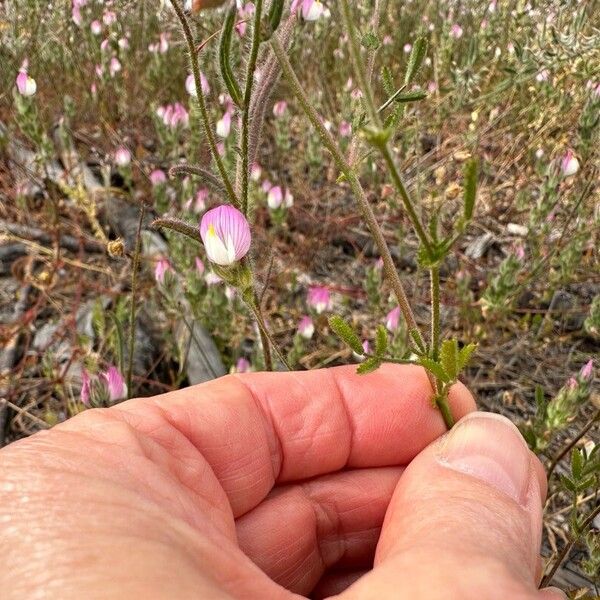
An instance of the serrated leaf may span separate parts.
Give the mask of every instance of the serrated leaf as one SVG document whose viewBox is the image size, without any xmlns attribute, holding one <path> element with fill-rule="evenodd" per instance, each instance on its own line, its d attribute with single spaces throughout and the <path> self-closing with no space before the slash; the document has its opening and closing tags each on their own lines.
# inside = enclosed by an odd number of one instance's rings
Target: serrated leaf
<svg viewBox="0 0 600 600">
<path fill-rule="evenodd" d="M 573 481 L 568 477 L 564 475 L 561 475 L 560 478 L 561 483 L 564 488 L 573 493 L 577 493 L 577 487 Z"/>
<path fill-rule="evenodd" d="M 410 329 L 409 334 L 414 343 L 416 347 L 420 352 L 425 353 L 426 349 L 423 345 L 422 340 L 419 333 L 417 329 Z"/>
<path fill-rule="evenodd" d="M 392 74 L 390 69 L 386 66 L 384 66 L 381 73 L 382 75 L 382 79 L 383 87 L 387 95 L 387 96 L 391 97 L 395 92 L 395 86 Z"/>
<path fill-rule="evenodd" d="M 471 220 L 473 216 L 476 197 L 477 185 L 477 164 L 476 160 L 471 160 L 466 163 L 464 171 L 464 217 L 467 221 Z"/>
<path fill-rule="evenodd" d="M 440 351 L 440 361 L 450 380 L 455 380 L 458 375 L 460 369 L 459 366 L 459 358 L 458 343 L 456 339 L 450 339 L 443 342 Z"/>
<path fill-rule="evenodd" d="M 427 93 L 422 90 L 415 90 L 410 92 L 398 94 L 394 99 L 395 102 L 400 103 L 406 103 L 419 101 L 427 98 Z"/>
<path fill-rule="evenodd" d="M 356 353 L 360 355 L 364 355 L 364 350 L 361 341 L 350 325 L 343 319 L 339 316 L 335 315 L 329 318 L 329 324 L 334 333 L 352 349 Z"/>
<path fill-rule="evenodd" d="M 450 379 L 441 364 L 427 357 L 419 357 L 419 363 L 428 370 L 436 377 L 442 381 L 446 383 L 450 381 Z"/>
<path fill-rule="evenodd" d="M 375 348 L 375 352 L 378 357 L 383 357 L 387 351 L 388 343 L 388 337 L 386 328 L 380 324 L 377 328 L 376 333 Z"/>
<path fill-rule="evenodd" d="M 471 357 L 477 348 L 477 344 L 471 343 L 466 345 L 460 350 L 458 358 L 459 370 L 462 370 L 469 362 Z"/>
<path fill-rule="evenodd" d="M 573 449 L 571 456 L 571 473 L 574 481 L 579 481 L 582 475 L 583 461 L 583 455 L 579 449 Z"/>
<path fill-rule="evenodd" d="M 579 491 L 582 491 L 587 489 L 593 486 L 596 482 L 596 477 L 594 476 L 589 476 L 579 481 L 577 486 Z"/>
<path fill-rule="evenodd" d="M 372 372 L 377 369 L 381 365 L 381 361 L 376 357 L 371 357 L 362 362 L 357 368 L 357 374 L 363 375 Z"/>
<path fill-rule="evenodd" d="M 375 33 L 371 32 L 367 32 L 362 38 L 361 42 L 362 46 L 370 50 L 377 50 L 381 44 L 379 38 Z"/>
<path fill-rule="evenodd" d="M 411 82 L 421 66 L 427 50 L 427 42 L 425 37 L 419 37 L 413 45 L 406 69 L 404 82 L 406 86 Z"/>
</svg>

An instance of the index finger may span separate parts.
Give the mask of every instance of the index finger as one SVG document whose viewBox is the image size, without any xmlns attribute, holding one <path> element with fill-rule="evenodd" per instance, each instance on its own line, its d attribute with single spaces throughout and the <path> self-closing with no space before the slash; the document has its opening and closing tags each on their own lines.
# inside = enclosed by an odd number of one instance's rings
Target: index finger
<svg viewBox="0 0 600 600">
<path fill-rule="evenodd" d="M 346 468 L 373 467 L 408 464 L 421 450 L 445 431 L 443 419 L 431 403 L 432 391 L 424 370 L 420 367 L 388 364 L 369 375 L 357 375 L 353 366 L 303 372 L 277 373 L 252 373 L 227 377 L 152 398 L 133 400 L 116 407 L 136 429 L 150 436 L 163 445 L 169 446 L 167 423 L 185 436 L 208 462 L 229 498 L 235 518 L 260 504 L 276 483 L 300 480 Z M 462 384 L 456 384 L 450 392 L 450 405 L 456 419 L 475 409 L 474 399 Z"/>
</svg>

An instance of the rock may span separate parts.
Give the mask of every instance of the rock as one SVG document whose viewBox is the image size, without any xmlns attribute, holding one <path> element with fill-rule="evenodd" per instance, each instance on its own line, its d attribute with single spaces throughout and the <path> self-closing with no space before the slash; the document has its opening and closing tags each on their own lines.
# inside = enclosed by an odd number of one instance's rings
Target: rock
<svg viewBox="0 0 600 600">
<path fill-rule="evenodd" d="M 470 242 L 465 251 L 466 256 L 472 259 L 480 259 L 486 252 L 494 242 L 494 235 L 490 232 L 486 232 L 486 233 L 476 238 Z"/>
<path fill-rule="evenodd" d="M 216 344 L 201 323 L 194 321 L 189 327 L 181 320 L 177 327 L 176 336 L 185 357 L 184 366 L 190 385 L 193 385 L 214 379 L 227 373 Z"/>
</svg>

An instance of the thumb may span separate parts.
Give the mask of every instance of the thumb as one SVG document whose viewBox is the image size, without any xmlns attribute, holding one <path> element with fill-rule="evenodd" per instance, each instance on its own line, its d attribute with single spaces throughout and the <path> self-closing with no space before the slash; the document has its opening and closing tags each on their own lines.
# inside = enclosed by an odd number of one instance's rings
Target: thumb
<svg viewBox="0 0 600 600">
<path fill-rule="evenodd" d="M 346 591 L 347 598 L 395 598 L 461 600 L 543 600 L 565 598 L 560 592 L 548 590 L 541 593 L 537 589 L 540 573 L 539 551 L 542 525 L 542 500 L 546 490 L 545 476 L 538 460 L 529 450 L 516 427 L 504 417 L 487 413 L 469 413 L 449 432 L 418 455 L 403 473 L 388 508 L 377 549 L 374 569 Z"/>
</svg>

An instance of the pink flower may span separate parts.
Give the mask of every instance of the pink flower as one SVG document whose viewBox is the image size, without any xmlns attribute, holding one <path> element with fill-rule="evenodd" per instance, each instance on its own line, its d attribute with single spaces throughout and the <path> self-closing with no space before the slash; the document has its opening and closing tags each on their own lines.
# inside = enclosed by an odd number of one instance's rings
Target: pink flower
<svg viewBox="0 0 600 600">
<path fill-rule="evenodd" d="M 90 407 L 90 397 L 91 383 L 89 375 L 85 369 L 82 369 L 81 377 L 82 385 L 80 393 L 80 400 L 85 406 Z"/>
<path fill-rule="evenodd" d="M 309 288 L 308 293 L 308 304 L 315 310 L 317 314 L 320 314 L 331 307 L 331 299 L 329 290 L 325 287 L 319 286 L 314 286 Z"/>
<path fill-rule="evenodd" d="M 82 17 L 81 13 L 80 6 L 76 4 L 73 4 L 72 9 L 72 21 L 79 27 L 81 26 L 82 22 Z"/>
<path fill-rule="evenodd" d="M 311 339 L 314 334 L 315 329 L 313 321 L 311 317 L 306 315 L 301 318 L 298 327 L 298 334 L 305 339 Z"/>
<path fill-rule="evenodd" d="M 16 78 L 16 84 L 18 92 L 22 95 L 28 97 L 33 96 L 37 90 L 37 86 L 36 82 L 33 78 L 29 76 L 26 70 L 22 68 L 19 72 Z"/>
<path fill-rule="evenodd" d="M 261 189 L 264 193 L 268 193 L 271 188 L 273 187 L 271 182 L 267 179 L 265 179 L 261 185 Z"/>
<path fill-rule="evenodd" d="M 396 307 L 389 312 L 386 317 L 386 327 L 390 332 L 394 332 L 398 329 L 400 316 L 400 307 Z"/>
<path fill-rule="evenodd" d="M 109 66 L 109 72 L 111 77 L 114 77 L 117 73 L 121 71 L 122 67 L 120 62 L 117 57 L 113 56 L 110 61 Z"/>
<path fill-rule="evenodd" d="M 537 73 L 535 78 L 537 82 L 544 82 L 548 81 L 549 77 L 550 74 L 548 69 L 543 69 Z"/>
<path fill-rule="evenodd" d="M 458 24 L 453 24 L 450 31 L 450 36 L 454 38 L 454 39 L 458 39 L 462 37 L 463 33 L 463 31 L 462 27 Z"/>
<path fill-rule="evenodd" d="M 99 378 L 106 386 L 110 402 L 113 402 L 125 399 L 127 395 L 127 386 L 123 377 L 119 371 L 115 366 L 110 365 L 106 371 L 100 374 Z"/>
<path fill-rule="evenodd" d="M 99 36 L 102 31 L 102 25 L 99 20 L 95 20 L 91 22 L 90 27 L 92 34 L 97 36 L 98 34 Z"/>
<path fill-rule="evenodd" d="M 165 258 L 161 258 L 156 261 L 154 272 L 154 276 L 157 283 L 163 284 L 165 279 L 166 273 L 174 271 L 169 260 Z"/>
<path fill-rule="evenodd" d="M 591 358 L 584 366 L 580 372 L 580 378 L 586 381 L 590 381 L 593 377 L 593 361 Z"/>
<path fill-rule="evenodd" d="M 124 38 L 120 38 L 117 43 L 120 49 L 125 50 L 129 49 L 129 41 L 127 37 L 122 37 Z"/>
<path fill-rule="evenodd" d="M 518 245 L 515 249 L 514 254 L 518 261 L 523 261 L 525 257 L 525 250 L 523 246 L 522 245 Z"/>
<path fill-rule="evenodd" d="M 325 9 L 322 3 L 318 0 L 293 0 L 291 6 L 291 13 L 293 14 L 299 11 L 299 13 L 305 21 L 314 21 L 320 18 L 325 13 Z"/>
<path fill-rule="evenodd" d="M 274 186 L 270 188 L 267 197 L 267 201 L 268 207 L 272 210 L 278 209 L 282 205 L 284 196 L 281 186 Z"/>
<path fill-rule="evenodd" d="M 375 262 L 374 266 L 375 270 L 380 271 L 384 270 L 383 269 L 384 263 L 382 258 L 380 256 Z"/>
<path fill-rule="evenodd" d="M 225 138 L 229 136 L 231 128 L 231 110 L 227 109 L 222 118 L 217 122 L 216 127 L 216 132 L 220 137 Z"/>
<path fill-rule="evenodd" d="M 352 134 L 352 128 L 351 124 L 344 120 L 340 124 L 338 129 L 340 136 L 345 137 L 350 137 Z"/>
<path fill-rule="evenodd" d="M 116 22 L 117 18 L 117 16 L 115 12 L 111 11 L 105 11 L 102 17 L 102 19 L 105 25 L 109 26 Z"/>
<path fill-rule="evenodd" d="M 155 169 L 149 174 L 150 181 L 153 186 L 158 186 L 164 184 L 166 181 L 166 175 L 164 171 L 160 169 Z"/>
<path fill-rule="evenodd" d="M 577 173 L 579 169 L 579 162 L 571 149 L 568 149 L 566 153 L 560 158 L 559 165 L 561 172 L 564 177 L 568 177 L 573 175 Z"/>
<path fill-rule="evenodd" d="M 169 48 L 169 45 L 168 38 L 167 34 L 163 32 L 163 33 L 160 34 L 159 42 L 159 46 L 158 48 L 160 53 L 163 54 L 167 52 Z"/>
<path fill-rule="evenodd" d="M 185 83 L 185 87 L 187 92 L 190 96 L 197 97 L 197 92 L 195 82 L 193 74 L 189 74 L 186 79 Z M 210 86 L 207 79 L 205 75 L 201 71 L 200 77 L 202 93 L 206 96 L 210 93 Z"/>
<path fill-rule="evenodd" d="M 246 358 L 242 357 L 238 359 L 238 360 L 235 367 L 235 372 L 238 373 L 245 373 L 250 371 L 251 369 L 251 364 Z"/>
<path fill-rule="evenodd" d="M 215 273 L 211 271 L 206 274 L 205 279 L 207 285 L 210 286 L 216 285 L 222 283 L 222 278 Z"/>
<path fill-rule="evenodd" d="M 412 49 L 412 45 L 410 43 L 406 43 L 403 48 L 404 53 L 408 54 L 410 53 Z"/>
<path fill-rule="evenodd" d="M 200 188 L 196 194 L 193 204 L 193 208 L 194 212 L 199 213 L 203 212 L 206 208 L 206 201 L 209 195 L 209 190 L 206 188 Z"/>
<path fill-rule="evenodd" d="M 251 243 L 251 235 L 249 223 L 244 215 L 234 207 L 227 205 L 221 205 L 206 212 L 202 218 L 200 226 L 200 232 L 207 256 L 210 261 L 222 266 L 228 266 L 240 260 L 248 253 Z"/>
<path fill-rule="evenodd" d="M 196 257 L 195 260 L 195 264 L 196 270 L 198 274 L 200 277 L 204 274 L 205 270 L 205 266 L 202 260 L 198 257 Z"/>
<path fill-rule="evenodd" d="M 115 151 L 114 156 L 115 163 L 120 167 L 125 167 L 129 165 L 131 161 L 131 153 L 126 147 L 122 146 Z"/>
<path fill-rule="evenodd" d="M 364 340 L 362 344 L 363 351 L 366 355 L 367 354 L 370 352 L 370 344 L 368 340 Z"/>
<path fill-rule="evenodd" d="M 257 162 L 253 163 L 251 167 L 250 178 L 255 182 L 259 181 L 262 174 L 262 169 L 261 167 Z"/>
<path fill-rule="evenodd" d="M 280 101 L 276 102 L 273 107 L 273 115 L 278 118 L 282 117 L 285 113 L 287 109 L 287 103 L 284 99 Z"/>
</svg>

